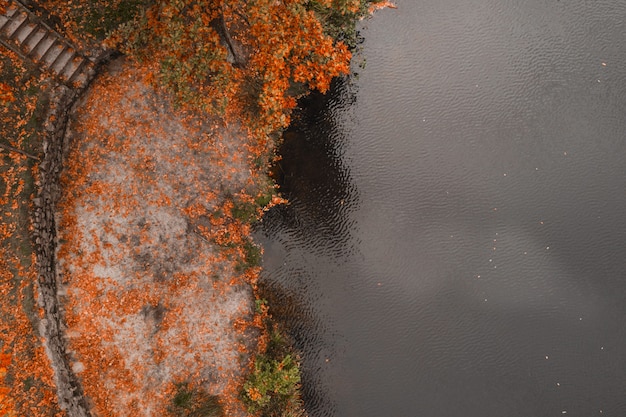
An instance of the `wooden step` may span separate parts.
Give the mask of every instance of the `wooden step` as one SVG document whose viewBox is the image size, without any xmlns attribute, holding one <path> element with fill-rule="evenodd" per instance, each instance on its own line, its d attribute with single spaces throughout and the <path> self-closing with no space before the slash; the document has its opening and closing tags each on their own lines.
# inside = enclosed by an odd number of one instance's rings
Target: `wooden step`
<svg viewBox="0 0 626 417">
<path fill-rule="evenodd" d="M 20 8 L 17 4 L 13 3 L 9 5 L 8 5 L 6 9 L 5 16 L 10 17 L 14 16 L 20 9 Z"/>
<path fill-rule="evenodd" d="M 32 52 L 35 48 L 47 35 L 47 31 L 43 28 L 39 27 L 33 33 L 22 45 L 22 46 L 26 51 L 28 53 Z"/>
<path fill-rule="evenodd" d="M 4 15 L 0 15 L 0 31 L 10 20 L 10 18 Z"/>
<path fill-rule="evenodd" d="M 83 69 L 86 63 L 85 59 L 79 56 L 74 56 L 58 74 L 65 80 L 71 82 L 73 78 L 77 76 L 79 72 Z"/>
<path fill-rule="evenodd" d="M 29 54 L 33 60 L 37 62 L 40 61 L 43 56 L 56 41 L 55 36 L 46 32 L 46 35 Z"/>
<path fill-rule="evenodd" d="M 28 22 L 27 24 L 21 26 L 19 30 L 15 33 L 14 32 L 13 39 L 15 39 L 21 46 L 27 38 L 36 31 L 38 25 L 35 23 Z"/>
<path fill-rule="evenodd" d="M 84 67 L 80 72 L 79 70 L 71 80 L 67 80 L 73 84 L 79 85 L 83 85 L 87 82 L 88 78 L 88 71 L 86 67 Z"/>
<path fill-rule="evenodd" d="M 10 22 L 7 23 L 3 29 L 4 33 L 5 33 L 7 38 L 11 38 L 12 35 L 17 32 L 18 29 L 28 21 L 28 16 L 26 12 L 21 12 L 16 17 L 12 17 Z"/>
<path fill-rule="evenodd" d="M 44 65 L 49 68 L 55 61 L 65 49 L 65 45 L 64 45 L 59 42 L 55 42 L 54 44 L 50 46 L 46 52 L 44 53 L 40 59 L 40 63 Z"/>
<path fill-rule="evenodd" d="M 63 69 L 66 65 L 72 58 L 75 54 L 75 52 L 72 48 L 66 47 L 62 52 L 51 65 L 50 68 L 53 71 L 58 75 L 60 75 Z"/>
<path fill-rule="evenodd" d="M 9 5 L 11 6 L 8 6 L 6 11 L 4 15 L 0 15 L 0 30 L 2 30 L 5 26 L 7 24 L 11 21 L 11 18 L 18 10 L 17 6 L 13 5 Z"/>
<path fill-rule="evenodd" d="M 28 26 L 29 28 L 33 28 L 32 29 L 23 39 L 20 34 L 20 47 L 25 50 L 26 45 L 30 42 L 31 38 L 39 32 L 40 26 L 38 23 L 31 22 Z"/>
</svg>

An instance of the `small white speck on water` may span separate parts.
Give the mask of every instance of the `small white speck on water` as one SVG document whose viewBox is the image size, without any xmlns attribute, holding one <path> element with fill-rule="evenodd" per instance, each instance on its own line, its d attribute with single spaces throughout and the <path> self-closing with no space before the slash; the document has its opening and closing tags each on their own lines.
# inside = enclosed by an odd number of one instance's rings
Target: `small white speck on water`
<svg viewBox="0 0 626 417">
<path fill-rule="evenodd" d="M 537 171 L 540 169 L 537 167 L 534 169 Z"/>
<path fill-rule="evenodd" d="M 560 386 L 560 383 L 558 382 L 555 384 L 558 386 Z"/>
<path fill-rule="evenodd" d="M 484 302 L 487 302 L 487 298 L 486 299 L 485 297 Z"/>
<path fill-rule="evenodd" d="M 567 414 L 567 412 L 568 411 L 564 410 L 560 413 L 565 414 Z"/>
<path fill-rule="evenodd" d="M 579 321 L 582 321 L 584 319 L 581 317 L 580 316 Z"/>
<path fill-rule="evenodd" d="M 550 358 L 549 357 L 547 354 L 545 357 L 546 360 Z"/>
<path fill-rule="evenodd" d="M 604 350 L 604 347 L 602 345 L 601 350 Z"/>
<path fill-rule="evenodd" d="M 602 62 L 601 65 L 605 67 L 607 66 L 607 63 L 606 62 Z"/>
<path fill-rule="evenodd" d="M 597 82 L 600 83 L 602 81 L 598 79 Z"/>
<path fill-rule="evenodd" d="M 551 248 L 548 246 L 547 245 L 546 250 L 549 250 Z"/>
<path fill-rule="evenodd" d="M 489 258 L 489 262 L 492 262 L 494 260 L 490 259 Z"/>
<path fill-rule="evenodd" d="M 508 175 L 505 173 L 502 175 L 506 177 Z"/>
<path fill-rule="evenodd" d="M 565 150 L 563 153 L 564 156 L 567 156 L 567 152 Z"/>
<path fill-rule="evenodd" d="M 427 121 L 426 120 L 426 118 L 423 118 L 423 122 Z"/>
<path fill-rule="evenodd" d="M 523 252 L 524 255 L 527 255 L 527 252 Z"/>
<path fill-rule="evenodd" d="M 481 275 L 477 275 L 477 278 L 481 278 Z"/>
</svg>

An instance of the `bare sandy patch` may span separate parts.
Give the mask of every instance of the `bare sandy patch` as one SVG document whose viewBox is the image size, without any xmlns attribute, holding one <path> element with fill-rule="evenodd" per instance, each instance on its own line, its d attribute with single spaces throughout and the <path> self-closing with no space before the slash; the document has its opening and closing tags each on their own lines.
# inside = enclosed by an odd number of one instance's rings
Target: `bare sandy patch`
<svg viewBox="0 0 626 417">
<path fill-rule="evenodd" d="M 249 325 L 255 312 L 252 286 L 258 272 L 255 268 L 243 268 L 241 243 L 248 240 L 249 227 L 233 218 L 231 211 L 233 198 L 245 198 L 258 180 L 249 165 L 254 157 L 249 137 L 235 126 L 225 126 L 212 119 L 202 120 L 174 111 L 165 99 L 157 94 L 140 70 L 117 61 L 110 72 L 97 80 L 71 124 L 71 145 L 62 179 L 64 190 L 59 210 L 59 273 L 62 278 L 62 297 L 73 364 L 97 416 L 164 416 L 172 398 L 175 383 L 190 382 L 211 394 L 220 395 L 228 416 L 246 415 L 237 395 L 254 343 L 254 332 Z"/>
</svg>

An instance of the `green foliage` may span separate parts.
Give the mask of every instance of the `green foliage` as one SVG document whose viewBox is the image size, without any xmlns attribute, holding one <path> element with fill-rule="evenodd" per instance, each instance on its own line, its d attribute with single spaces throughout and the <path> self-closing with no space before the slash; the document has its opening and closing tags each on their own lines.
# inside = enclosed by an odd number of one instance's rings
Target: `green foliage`
<svg viewBox="0 0 626 417">
<path fill-rule="evenodd" d="M 163 38 L 167 43 L 169 53 L 162 59 L 160 69 L 161 79 L 180 104 L 188 104 L 214 114 L 222 114 L 228 104 L 223 95 L 215 95 L 208 100 L 208 85 L 219 91 L 225 90 L 230 80 L 226 68 L 226 50 L 216 46 L 215 34 L 212 28 L 205 26 L 201 20 L 194 21 L 191 25 L 181 17 L 173 17 L 169 23 L 171 38 Z"/>
<path fill-rule="evenodd" d="M 152 36 L 148 28 L 148 23 L 147 16 L 144 10 L 141 10 L 133 20 L 120 24 L 110 37 L 110 46 L 114 46 L 126 54 L 131 56 L 140 62 L 146 61 L 149 57 L 146 52 Z"/>
<path fill-rule="evenodd" d="M 307 8 L 313 11 L 322 23 L 325 33 L 334 39 L 345 43 L 351 50 L 355 50 L 361 41 L 361 38 L 356 28 L 356 22 L 368 16 L 368 7 L 375 1 L 371 0 L 360 0 L 358 10 L 354 11 L 349 10 L 347 0 L 335 0 L 336 7 L 325 7 L 321 1 L 317 0 L 313 0 L 307 3 Z"/>
<path fill-rule="evenodd" d="M 233 205 L 231 212 L 233 217 L 234 218 L 246 224 L 253 224 L 258 221 L 261 213 L 261 209 L 268 205 L 270 203 L 275 192 L 275 186 L 273 180 L 269 177 L 265 177 L 255 186 L 255 190 L 258 190 L 253 201 L 247 200 L 243 200 L 237 197 L 229 197 L 232 199 Z"/>
<path fill-rule="evenodd" d="M 257 219 L 258 215 L 257 210 L 257 205 L 251 202 L 243 201 L 239 201 L 235 200 L 233 203 L 233 207 L 231 211 L 233 218 L 240 220 L 243 223 L 248 223 L 246 224 L 254 223 Z"/>
<path fill-rule="evenodd" d="M 190 388 L 187 383 L 182 383 L 177 386 L 177 391 L 168 410 L 172 416 L 179 417 L 223 417 L 223 409 L 218 396 L 209 394 L 198 388 Z"/>
<path fill-rule="evenodd" d="M 269 321 L 270 332 L 269 339 L 265 352 L 256 358 L 253 372 L 248 377 L 241 394 L 244 401 L 250 413 L 257 413 L 262 417 L 306 417 L 300 394 L 300 374 L 299 363 L 293 349 L 291 340 L 279 329 L 277 324 Z M 257 300 L 257 308 L 265 307 L 265 300 Z"/>
<path fill-rule="evenodd" d="M 266 307 L 267 305 L 267 300 L 265 299 L 256 299 L 255 302 L 255 311 L 260 314 L 263 312 L 265 306 Z"/>
<path fill-rule="evenodd" d="M 268 205 L 271 201 L 276 189 L 273 181 L 270 177 L 266 177 L 265 181 L 260 186 L 261 190 L 255 199 L 255 202 L 258 207 L 262 208 Z"/>
<path fill-rule="evenodd" d="M 269 342 L 265 352 L 268 357 L 275 358 L 282 358 L 288 355 L 292 354 L 291 342 L 284 333 L 274 328 L 270 333 Z"/>
<path fill-rule="evenodd" d="M 116 29 L 121 25 L 132 20 L 144 9 L 149 6 L 150 0 L 127 0 L 103 2 L 95 0 L 76 3 L 73 11 L 77 24 L 90 34 L 99 40 L 103 40 L 109 33 Z"/>
<path fill-rule="evenodd" d="M 154 4 L 144 12 L 138 13 L 132 21 L 120 26 L 109 38 L 109 44 L 140 61 L 156 61 L 159 69 L 159 81 L 173 96 L 178 106 L 185 106 L 222 116 L 228 103 L 226 92 L 232 87 L 232 68 L 227 59 L 227 50 L 222 44 L 219 35 L 212 26 L 213 10 L 218 3 L 200 4 L 190 1 L 168 0 L 154 0 Z"/>
<path fill-rule="evenodd" d="M 289 353 L 281 360 L 272 359 L 262 355 L 257 357 L 255 364 L 254 371 L 248 380 L 244 385 L 244 399 L 248 406 L 249 411 L 253 413 L 267 409 L 277 408 L 277 405 L 283 405 L 296 393 L 300 382 L 300 373 L 298 364 Z"/>
<path fill-rule="evenodd" d="M 250 267 L 252 267 L 260 265 L 262 258 L 262 252 L 260 247 L 251 241 L 247 241 L 244 245 L 245 256 L 246 260 L 246 264 Z"/>
<path fill-rule="evenodd" d="M 238 272 L 242 272 L 248 268 L 259 266 L 261 262 L 262 258 L 262 252 L 260 247 L 254 244 L 250 239 L 243 244 L 244 258 L 236 265 L 236 269 Z"/>
<path fill-rule="evenodd" d="M 172 401 L 173 406 L 177 409 L 187 410 L 192 407 L 193 399 L 193 392 L 188 390 L 187 390 L 186 386 L 178 388 L 179 390 L 176 394 Z"/>
</svg>

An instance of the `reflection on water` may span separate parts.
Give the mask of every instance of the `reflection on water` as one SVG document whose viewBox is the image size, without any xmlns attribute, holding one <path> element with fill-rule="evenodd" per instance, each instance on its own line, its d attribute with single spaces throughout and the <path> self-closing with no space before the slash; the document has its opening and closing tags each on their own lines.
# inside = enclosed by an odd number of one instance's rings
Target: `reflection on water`
<svg viewBox="0 0 626 417">
<path fill-rule="evenodd" d="M 300 110 L 294 114 L 292 126 L 284 134 L 280 154 L 282 158 L 272 169 L 275 180 L 280 184 L 282 193 L 289 197 L 290 205 L 275 207 L 264 216 L 262 229 L 256 239 L 265 247 L 264 268 L 268 279 L 261 282 L 261 287 L 272 308 L 272 315 L 286 323 L 295 337 L 298 349 L 304 352 L 307 359 L 303 365 L 304 396 L 309 408 L 318 410 L 318 415 L 335 415 L 334 401 L 326 384 L 331 358 L 341 349 L 342 339 L 333 326 L 334 318 L 328 312 L 332 305 L 324 296 L 326 289 L 320 287 L 317 275 L 327 268 L 343 264 L 355 254 L 359 239 L 354 234 L 355 223 L 349 215 L 357 209 L 359 197 L 347 166 L 344 162 L 343 148 L 346 143 L 342 128 L 334 114 L 350 107 L 355 97 L 349 86 L 341 80 L 336 80 L 328 95 L 314 94 L 300 101 Z"/>
<path fill-rule="evenodd" d="M 291 324 L 305 354 L 306 392 L 312 416 L 487 417 L 626 415 L 626 210 L 626 42 L 626 5 L 623 1 L 451 0 L 418 2 L 398 1 L 399 11 L 384 10 L 365 25 L 367 68 L 361 72 L 356 94 L 340 84 L 328 98 L 309 100 L 298 124 L 286 135 L 281 178 L 292 205 L 272 211 L 264 221 L 266 283 L 289 305 L 279 314 Z"/>
<path fill-rule="evenodd" d="M 341 144 L 346 142 L 341 128 L 333 114 L 340 108 L 347 108 L 354 97 L 340 79 L 333 84 L 335 88 L 326 96 L 317 93 L 300 101 L 301 109 L 294 114 L 292 126 L 283 134 L 283 142 L 279 152 L 282 158 L 272 169 L 276 181 L 280 184 L 281 192 L 290 197 L 289 208 L 273 210 L 266 219 L 269 230 L 273 227 L 287 227 L 305 244 L 311 244 L 310 250 L 322 249 L 325 254 L 335 249 L 340 257 L 345 257 L 347 242 L 354 238 L 350 233 L 355 223 L 345 214 L 356 205 L 358 198 L 355 186 L 350 177 L 349 168 L 342 161 L 343 152 Z M 280 226 L 272 218 L 280 216 Z"/>
</svg>

